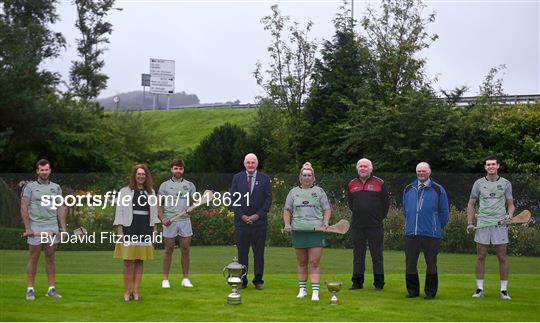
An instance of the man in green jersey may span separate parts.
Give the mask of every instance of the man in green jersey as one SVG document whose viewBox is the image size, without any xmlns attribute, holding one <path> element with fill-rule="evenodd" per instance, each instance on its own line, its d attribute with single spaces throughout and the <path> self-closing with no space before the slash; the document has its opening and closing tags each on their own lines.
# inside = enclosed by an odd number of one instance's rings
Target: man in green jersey
<svg viewBox="0 0 540 323">
<path fill-rule="evenodd" d="M 36 168 L 37 180 L 29 183 L 25 186 L 22 192 L 21 205 L 21 216 L 25 227 L 25 231 L 24 235 L 27 236 L 27 241 L 29 248 L 29 255 L 27 267 L 27 284 L 26 300 L 35 300 L 34 282 L 37 270 L 37 264 L 42 248 L 45 255 L 45 263 L 49 286 L 46 296 L 49 297 L 61 298 L 55 287 L 55 256 L 56 246 L 59 242 L 58 231 L 66 231 L 66 210 L 64 206 L 54 207 L 50 202 L 56 196 L 62 196 L 62 191 L 59 185 L 50 181 L 51 167 L 49 161 L 42 159 L 36 163 Z M 49 203 L 43 202 L 47 199 Z"/>
<path fill-rule="evenodd" d="M 507 251 L 506 246 L 508 242 L 508 227 L 505 225 L 498 225 L 499 221 L 511 218 L 514 214 L 515 208 L 513 200 L 511 183 L 506 179 L 498 175 L 498 171 L 500 166 L 499 161 L 496 156 L 489 156 L 484 161 L 484 167 L 487 173 L 485 177 L 478 179 L 473 186 L 468 204 L 467 211 L 468 224 L 467 229 L 470 233 L 476 226 L 475 240 L 477 247 L 476 278 L 477 288 L 472 297 L 476 298 L 483 297 L 483 280 L 485 268 L 485 261 L 489 245 L 494 245 L 499 263 L 500 283 L 500 297 L 505 300 L 511 299 L 507 292 L 508 278 L 508 268 Z M 475 227 L 474 220 L 475 208 L 477 201 L 479 205 L 477 222 Z"/>
<path fill-rule="evenodd" d="M 161 184 L 158 193 L 162 207 L 158 208 L 158 215 L 163 224 L 163 233 L 165 249 L 163 264 L 163 275 L 162 288 L 170 288 L 169 273 L 173 251 L 175 246 L 175 240 L 178 236 L 180 240 L 181 257 L 181 261 L 183 276 L 181 283 L 181 287 L 193 288 L 193 286 L 189 278 L 189 263 L 190 259 L 189 252 L 192 234 L 193 236 L 191 221 L 189 216 L 183 217 L 174 222 L 169 219 L 177 213 L 185 210 L 189 207 L 188 200 L 192 205 L 193 195 L 196 191 L 195 185 L 183 178 L 185 165 L 183 160 L 174 160 L 171 164 L 171 178 Z"/>
</svg>

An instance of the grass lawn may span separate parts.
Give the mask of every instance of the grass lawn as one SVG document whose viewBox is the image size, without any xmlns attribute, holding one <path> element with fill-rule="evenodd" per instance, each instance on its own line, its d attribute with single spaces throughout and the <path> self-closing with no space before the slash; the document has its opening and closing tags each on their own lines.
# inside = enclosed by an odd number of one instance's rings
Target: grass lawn
<svg viewBox="0 0 540 323">
<path fill-rule="evenodd" d="M 405 299 L 404 252 L 385 251 L 386 284 L 384 292 L 377 292 L 371 286 L 371 269 L 369 255 L 367 261 L 367 279 L 363 290 L 350 291 L 345 288 L 338 295 L 342 305 L 334 306 L 329 304 L 330 293 L 322 288 L 320 302 L 296 299 L 297 288 L 294 252 L 291 248 L 268 248 L 266 254 L 265 289 L 259 292 L 251 286 L 242 292 L 243 305 L 230 307 L 225 302 L 230 289 L 221 273 L 222 268 L 231 261 L 236 252 L 234 247 L 192 247 L 191 279 L 195 287 L 191 289 L 180 288 L 179 255 L 176 250 L 173 265 L 172 289 L 162 290 L 160 269 L 163 251 L 156 251 L 156 260 L 145 262 L 145 273 L 141 288 L 142 302 L 122 303 L 121 261 L 112 259 L 112 251 L 98 252 L 78 252 L 58 251 L 57 256 L 57 288 L 63 295 L 63 299 L 49 299 L 45 297 L 46 285 L 42 255 L 36 285 L 37 300 L 31 302 L 24 300 L 26 284 L 25 269 L 26 251 L 0 251 L 0 320 L 5 321 L 540 321 L 540 257 L 510 257 L 511 276 L 509 286 L 512 301 L 504 301 L 498 298 L 499 283 L 495 256 L 489 256 L 485 281 L 486 297 L 479 299 L 470 298 L 474 288 L 474 255 L 440 254 L 438 263 L 440 278 L 439 292 L 435 300 L 427 301 L 422 298 Z M 322 261 L 322 281 L 337 280 L 349 287 L 352 262 L 351 250 L 325 249 Z M 422 256 L 419 267 L 423 270 Z"/>
<path fill-rule="evenodd" d="M 216 109 L 194 108 L 187 108 L 177 110 L 148 112 L 142 113 L 143 119 L 148 120 L 150 124 L 155 125 L 158 134 L 159 142 L 153 149 L 183 150 L 190 148 L 195 148 L 203 138 L 210 134 L 214 128 L 222 125 L 228 122 L 246 128 L 256 113 L 256 109 Z"/>
</svg>

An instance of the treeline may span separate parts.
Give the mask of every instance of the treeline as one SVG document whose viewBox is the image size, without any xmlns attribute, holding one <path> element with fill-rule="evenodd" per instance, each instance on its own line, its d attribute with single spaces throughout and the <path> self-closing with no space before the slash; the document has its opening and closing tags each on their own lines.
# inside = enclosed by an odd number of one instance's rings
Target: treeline
<svg viewBox="0 0 540 323">
<path fill-rule="evenodd" d="M 74 63 L 72 88 L 63 94 L 59 90 L 59 75 L 40 69 L 42 61 L 58 56 L 65 43 L 61 34 L 54 33 L 47 27 L 56 21 L 55 1 L 39 0 L 31 7 L 20 2 L 6 1 L 0 14 L 0 89 L 0 167 L 3 172 L 32 172 L 37 159 L 48 158 L 56 172 L 70 173 L 93 172 L 127 173 L 134 163 L 146 162 L 152 171 L 168 171 L 170 160 L 181 157 L 187 161 L 187 172 L 210 173 L 232 173 L 243 169 L 242 160 L 247 151 L 259 155 L 260 167 L 270 173 L 296 173 L 302 162 L 311 161 L 317 171 L 327 173 L 351 173 L 358 158 L 367 157 L 373 161 L 376 172 L 411 172 L 419 161 L 428 161 L 436 172 L 483 172 L 482 159 L 491 153 L 500 157 L 504 173 L 538 173 L 540 169 L 540 104 L 503 106 L 493 102 L 493 97 L 503 94 L 503 81 L 497 75 L 504 66 L 493 68 L 480 86 L 480 98 L 472 105 L 459 107 L 452 104 L 467 91 L 464 87 L 441 92 L 448 100 L 441 100 L 423 70 L 427 62 L 419 53 L 436 41 L 437 35 L 426 32 L 426 26 L 434 21 L 435 15 L 422 16 L 423 4 L 417 0 L 382 0 L 378 11 L 369 8 L 360 22 L 350 20 L 350 12 L 343 9 L 336 15 L 334 36 L 320 45 L 310 39 L 311 22 L 303 29 L 273 6 L 270 14 L 261 20 L 264 29 L 270 32 L 272 41 L 268 47 L 270 63 L 267 69 L 258 63 L 255 73 L 256 81 L 267 94 L 259 100 L 263 104 L 247 130 L 228 124 L 215 129 L 194 151 L 153 151 L 149 148 L 157 140 L 153 125 L 134 113 L 106 114 L 94 100 L 107 79 L 102 73 L 84 75 L 88 70 Z M 103 67 L 102 50 L 90 56 L 97 58 L 96 67 Z M 91 47 L 81 45 L 79 51 L 83 59 L 83 48 L 100 48 L 98 43 Z M 112 2 L 108 0 L 102 10 L 109 10 Z"/>
<path fill-rule="evenodd" d="M 419 161 L 428 161 L 436 172 L 483 172 L 482 159 L 489 155 L 497 155 L 502 162 L 502 171 L 516 173 L 538 173 L 540 169 L 540 102 L 528 105 L 500 105 L 493 98 L 503 94 L 503 80 L 497 77 L 505 65 L 492 68 L 479 88 L 480 95 L 476 102 L 467 106 L 456 106 L 455 102 L 468 90 L 462 86 L 450 91 L 436 92 L 423 70 L 427 60 L 420 58 L 420 51 L 428 47 L 438 37 L 427 33 L 426 26 L 435 20 L 434 14 L 424 18 L 421 14 L 424 7 L 420 1 L 409 0 L 395 1 L 386 0 L 381 2 L 379 13 L 369 8 L 359 26 L 350 19 L 350 13 L 344 9 L 336 15 L 333 39 L 324 42 L 316 60 L 316 44 L 309 39 L 310 23 L 303 29 L 281 14 L 277 6 L 272 6 L 272 14 L 262 19 L 265 30 L 269 30 L 273 39 L 268 50 L 271 63 L 265 72 L 259 63 L 255 75 L 258 82 L 268 95 L 260 99 L 263 104 L 247 132 L 231 125 L 221 126 L 205 139 L 191 156 L 196 171 L 233 171 L 243 167 L 238 161 L 245 152 L 252 151 L 258 154 L 264 169 L 271 173 L 296 173 L 302 162 L 311 161 L 316 170 L 327 173 L 353 172 L 356 161 L 363 157 L 372 159 L 376 172 L 412 172 Z"/>
<path fill-rule="evenodd" d="M 60 74 L 42 69 L 42 62 L 58 57 L 67 44 L 62 33 L 52 31 L 49 27 L 59 19 L 56 13 L 57 2 L 52 0 L 37 0 L 30 3 L 26 1 L 4 1 L 0 10 L 0 105 L 0 169 L 4 172 L 32 172 L 36 161 L 41 158 L 49 158 L 54 169 L 63 172 L 124 172 L 134 162 L 146 154 L 149 146 L 156 139 L 151 130 L 152 125 L 144 124 L 138 115 L 105 115 L 102 108 L 95 101 L 101 90 L 105 89 L 108 77 L 100 72 L 105 63 L 102 58 L 104 47 L 112 30 L 112 25 L 105 21 L 106 14 L 112 8 L 114 0 L 87 1 L 75 0 L 78 20 L 75 25 L 82 34 L 76 42 L 79 60 L 72 62 L 67 90 L 60 91 Z"/>
</svg>

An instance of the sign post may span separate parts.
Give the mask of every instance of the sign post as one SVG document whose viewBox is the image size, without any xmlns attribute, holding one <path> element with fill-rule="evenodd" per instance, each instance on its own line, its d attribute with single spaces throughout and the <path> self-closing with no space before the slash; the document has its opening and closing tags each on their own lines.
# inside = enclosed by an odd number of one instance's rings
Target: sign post
<svg viewBox="0 0 540 323">
<path fill-rule="evenodd" d="M 175 69 L 175 60 L 169 60 L 153 58 L 150 58 L 150 92 L 155 95 L 164 94 L 168 95 L 168 100 L 167 109 L 169 109 L 170 95 L 174 93 Z M 154 111 L 155 109 L 155 96 L 154 98 Z"/>
<path fill-rule="evenodd" d="M 145 90 L 147 86 L 150 86 L 150 74 L 143 74 L 145 73 L 141 74 L 141 84 L 143 88 L 143 100 L 142 109 L 145 110 Z"/>
</svg>

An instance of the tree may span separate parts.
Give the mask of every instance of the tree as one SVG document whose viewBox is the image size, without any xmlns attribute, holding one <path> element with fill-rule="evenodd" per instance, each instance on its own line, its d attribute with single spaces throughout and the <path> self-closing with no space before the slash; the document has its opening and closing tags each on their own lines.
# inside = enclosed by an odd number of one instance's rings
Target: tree
<svg viewBox="0 0 540 323">
<path fill-rule="evenodd" d="M 0 86 L 2 90 L 0 94 L 0 136 L 3 142 L 0 158 L 0 168 L 7 170 L 23 170 L 27 164 L 33 165 L 42 140 L 47 134 L 47 121 L 49 117 L 45 113 L 56 99 L 56 88 L 59 78 L 57 74 L 40 69 L 40 65 L 45 61 L 57 57 L 65 45 L 65 40 L 61 33 L 51 31 L 48 26 L 55 23 L 58 18 L 55 7 L 57 1 L 49 0 L 21 1 L 17 0 L 4 0 L 0 12 Z"/>
<path fill-rule="evenodd" d="M 354 31 L 350 16 L 350 11 L 342 7 L 334 21 L 335 33 L 331 41 L 324 41 L 321 52 L 322 58 L 315 61 L 311 91 L 303 112 L 305 123 L 302 129 L 303 140 L 301 149 L 305 160 L 317 160 L 325 169 L 337 171 L 345 169 L 352 158 L 343 148 L 341 144 L 346 136 L 347 132 L 343 124 L 348 122 L 348 112 L 352 104 L 356 104 L 362 100 L 369 100 L 373 91 L 373 82 L 375 77 L 370 55 L 365 39 L 361 37 Z"/>
<path fill-rule="evenodd" d="M 112 31 L 112 24 L 103 20 L 114 5 L 114 0 L 73 0 L 77 8 L 78 18 L 75 25 L 81 33 L 81 38 L 77 40 L 77 52 L 82 61 L 74 61 L 70 71 L 71 87 L 72 94 L 77 97 L 83 102 L 87 102 L 97 97 L 101 91 L 106 88 L 108 76 L 100 72 L 106 63 L 101 57 L 105 49 L 100 45 L 109 43 L 108 36 Z"/>
<path fill-rule="evenodd" d="M 506 65 L 502 64 L 495 67 L 492 67 L 487 75 L 486 75 L 482 84 L 479 88 L 479 96 L 475 103 L 481 105 L 491 105 L 497 102 L 497 97 L 503 96 L 505 95 L 503 87 L 504 80 L 503 79 L 504 73 L 502 77 L 497 78 L 498 74 L 503 72 L 506 68 Z"/>
<path fill-rule="evenodd" d="M 247 153 L 252 152 L 251 147 L 250 140 L 246 132 L 238 126 L 226 122 L 224 125 L 217 127 L 206 137 L 202 140 L 200 144 L 195 150 L 188 163 L 192 172 L 212 172 L 233 173 L 243 169 L 242 161 Z"/>
<path fill-rule="evenodd" d="M 298 127 L 301 122 L 300 110 L 310 89 L 310 78 L 315 57 L 316 47 L 315 41 L 309 39 L 308 35 L 313 25 L 312 21 L 308 22 L 305 29 L 301 29 L 298 23 L 294 22 L 289 26 L 290 17 L 282 15 L 277 5 L 271 6 L 272 14 L 261 19 L 264 29 L 270 31 L 272 40 L 268 50 L 271 60 L 269 68 L 265 71 L 266 79 L 263 75 L 262 64 L 258 61 L 254 75 L 258 85 L 262 87 L 275 107 L 286 109 L 290 129 Z M 290 135 L 292 137 L 291 142 L 293 148 L 295 165 L 299 166 L 299 137 L 297 132 L 293 131 Z M 289 32 L 288 39 L 284 39 L 284 30 Z"/>
<path fill-rule="evenodd" d="M 467 86 L 463 85 L 457 87 L 450 91 L 442 90 L 441 91 L 441 92 L 444 96 L 446 99 L 445 101 L 448 106 L 451 107 L 455 106 L 457 103 L 469 89 Z"/>
<path fill-rule="evenodd" d="M 409 91 L 420 90 L 429 86 L 429 82 L 426 78 L 424 71 L 426 60 L 418 57 L 420 51 L 427 48 L 439 37 L 435 34 L 429 34 L 426 29 L 429 24 L 435 21 L 435 13 L 430 14 L 427 18 L 422 17 L 422 11 L 425 7 L 421 0 L 382 0 L 380 15 L 372 8 L 367 8 L 367 13 L 362 22 L 374 60 L 374 64 L 376 71 L 376 79 L 379 85 L 378 96 L 388 103 L 394 103 L 399 95 Z"/>
</svg>

